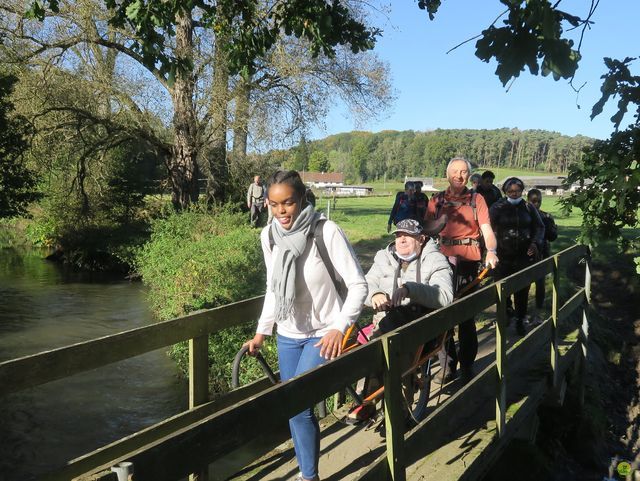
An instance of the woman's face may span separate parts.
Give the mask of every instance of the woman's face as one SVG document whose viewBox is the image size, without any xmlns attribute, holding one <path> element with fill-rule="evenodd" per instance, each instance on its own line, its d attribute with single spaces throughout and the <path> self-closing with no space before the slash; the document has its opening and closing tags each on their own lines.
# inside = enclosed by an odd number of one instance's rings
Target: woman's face
<svg viewBox="0 0 640 481">
<path fill-rule="evenodd" d="M 505 191 L 505 193 L 509 198 L 513 199 L 517 199 L 521 197 L 522 196 L 523 190 L 519 184 L 517 183 L 513 183 L 509 184 Z"/>
<path fill-rule="evenodd" d="M 402 256 L 409 256 L 414 253 L 418 254 L 420 252 L 420 248 L 424 240 L 424 235 L 415 236 L 402 232 L 397 232 L 396 235 L 395 245 L 397 253 Z"/>
<path fill-rule="evenodd" d="M 269 205 L 276 221 L 279 222 L 283 229 L 288 230 L 290 229 L 301 211 L 301 199 L 297 198 L 294 190 L 290 185 L 284 184 L 274 184 L 269 187 L 268 193 Z"/>
</svg>

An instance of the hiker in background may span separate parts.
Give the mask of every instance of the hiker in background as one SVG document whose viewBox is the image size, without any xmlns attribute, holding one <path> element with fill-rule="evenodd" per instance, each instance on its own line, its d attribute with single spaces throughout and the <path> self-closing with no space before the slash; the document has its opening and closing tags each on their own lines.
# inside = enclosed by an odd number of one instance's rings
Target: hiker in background
<svg viewBox="0 0 640 481">
<path fill-rule="evenodd" d="M 498 263 L 495 237 L 490 224 L 488 208 L 482 196 L 466 188 L 472 165 L 465 159 L 457 156 L 448 163 L 446 171 L 449 187 L 433 196 L 428 204 L 427 219 L 438 219 L 445 214 L 448 220 L 445 227 L 440 233 L 440 250 L 448 259 L 453 268 L 455 292 L 459 292 L 476 278 L 481 269 L 483 254 L 480 241 L 482 235 L 486 248 L 485 264 L 494 268 Z M 459 324 L 458 329 L 459 348 L 457 352 L 452 335 L 447 348 L 447 373 L 444 379 L 445 384 L 456 378 L 458 360 L 460 365 L 462 382 L 467 383 L 474 375 L 473 366 L 478 348 L 477 332 L 474 317 Z M 476 290 L 471 288 L 467 294 Z M 443 366 L 446 361 L 442 355 Z"/>
<path fill-rule="evenodd" d="M 421 190 L 423 186 L 423 181 L 415 181 L 414 183 L 415 191 L 414 195 L 415 203 L 415 219 L 422 223 L 426 214 L 428 199 L 426 195 Z"/>
<path fill-rule="evenodd" d="M 495 174 L 491 170 L 486 170 L 481 176 L 481 180 L 475 191 L 482 195 L 486 203 L 488 208 L 489 208 L 497 201 L 503 197 L 500 191 L 493 183 L 495 178 Z"/>
<path fill-rule="evenodd" d="M 267 281 L 265 297 L 255 336 L 245 343 L 251 355 L 257 351 L 276 324 L 278 354 L 281 379 L 285 381 L 314 368 L 340 355 L 343 335 L 347 328 L 357 320 L 367 293 L 367 284 L 357 259 L 344 233 L 336 224 L 317 212 L 306 200 L 306 187 L 296 171 L 278 171 L 269 179 L 268 198 L 275 220 L 261 231 L 261 243 L 267 271 Z M 302 481 L 315 481 L 319 479 L 318 468 L 320 434 L 318 422 L 312 409 L 307 409 L 290 419 L 289 424 L 300 472 L 296 479 Z M 346 287 L 346 293 L 341 298 L 333 273 L 337 274 Z"/>
<path fill-rule="evenodd" d="M 551 214 L 541 210 L 542 200 L 542 192 L 538 189 L 529 189 L 527 196 L 527 201 L 537 209 L 545 228 L 544 240 L 541 253 L 540 254 L 538 260 L 544 259 L 550 257 L 550 242 L 557 240 L 557 226 Z M 544 304 L 545 296 L 545 277 L 538 279 L 535 283 L 535 298 L 537 311 L 531 321 L 531 325 L 535 326 L 542 322 L 540 315 Z"/>
<path fill-rule="evenodd" d="M 265 189 L 261 182 L 261 177 L 257 174 L 254 178 L 254 182 L 248 188 L 246 199 L 246 204 L 250 211 L 250 222 L 252 227 L 258 227 L 259 218 L 263 208 L 266 205 L 265 200 Z"/>
<path fill-rule="evenodd" d="M 397 192 L 395 200 L 389 218 L 387 228 L 387 232 L 390 232 L 392 224 L 395 225 L 402 220 L 411 218 L 415 219 L 416 215 L 415 194 L 415 186 L 413 182 L 407 181 L 405 184 L 405 188 L 404 192 Z"/>
<path fill-rule="evenodd" d="M 477 191 L 477 189 L 481 181 L 481 175 L 478 173 L 473 173 L 470 178 L 471 188 L 471 192 L 473 192 Z"/>
<path fill-rule="evenodd" d="M 529 266 L 535 262 L 541 252 L 544 238 L 544 225 L 537 209 L 523 198 L 524 184 L 520 178 L 512 177 L 503 182 L 503 190 L 506 196 L 495 203 L 490 209 L 491 224 L 495 232 L 497 241 L 497 249 L 500 260 L 497 273 L 497 279 L 503 279 Z M 524 323 L 527 312 L 528 295 L 530 286 L 528 285 L 514 294 L 515 312 L 508 304 L 507 311 L 515 314 L 517 334 L 522 336 L 526 334 L 526 329 Z"/>
</svg>

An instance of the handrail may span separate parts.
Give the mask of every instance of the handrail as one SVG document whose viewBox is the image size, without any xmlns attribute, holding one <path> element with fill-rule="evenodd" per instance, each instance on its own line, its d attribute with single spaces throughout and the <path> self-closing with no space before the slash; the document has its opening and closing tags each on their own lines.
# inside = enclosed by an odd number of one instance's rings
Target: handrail
<svg viewBox="0 0 640 481">
<path fill-rule="evenodd" d="M 183 341 L 212 333 L 247 322 L 258 317 L 265 296 L 256 297 L 209 310 L 200 311 L 181 317 L 105 336 L 95 339 L 7 361 L 0 363 L 0 396 L 43 384 L 133 357 Z"/>
<path fill-rule="evenodd" d="M 172 479 L 168 475 L 172 470 L 185 475 L 235 447 L 239 446 L 255 437 L 255 429 L 241 430 L 247 424 L 246 417 L 263 421 L 265 405 L 278 405 L 276 418 L 285 420 L 305 406 L 310 405 L 373 370 L 386 366 L 385 371 L 398 369 L 393 357 L 437 337 L 462 321 L 494 304 L 498 305 L 499 318 L 504 306 L 504 299 L 498 293 L 512 292 L 519 286 L 532 282 L 532 274 L 539 276 L 554 272 L 554 280 L 559 280 L 558 267 L 588 254 L 586 246 L 573 246 L 543 261 L 412 322 L 388 335 L 291 381 L 258 393 L 234 406 L 217 410 L 204 408 L 210 402 L 195 409 L 203 416 L 190 418 L 172 433 L 160 429 L 155 436 L 152 428 L 136 442 L 134 435 L 75 460 L 46 479 L 66 479 L 88 473 L 123 460 L 134 460 L 137 479 Z M 0 395 L 37 385 L 134 356 L 183 340 L 200 338 L 223 328 L 239 324 L 256 317 L 262 304 L 262 296 L 226 306 L 54 350 L 0 363 Z M 582 289 L 561 306 L 554 301 L 552 321 L 543 325 L 553 327 L 542 335 L 534 334 L 540 342 L 545 342 L 549 331 L 552 344 L 552 365 L 555 380 L 567 362 L 558 351 L 556 325 L 560 317 L 567 317 L 571 311 L 584 307 L 586 289 Z M 387 441 L 388 459 L 393 460 L 393 472 L 402 478 L 405 467 L 400 451 L 407 442 L 402 436 L 394 435 L 391 425 Z M 391 387 L 385 391 L 389 419 L 394 420 L 401 409 L 395 390 Z M 504 435 L 507 425 L 505 400 L 497 397 L 497 414 L 500 437 Z M 493 377 L 487 370 L 463 390 L 477 389 L 480 380 L 485 381 Z M 170 468 L 167 452 L 182 453 L 182 462 Z M 223 440 L 211 439 L 212 425 L 226 433 Z M 502 353 L 504 347 L 496 346 L 504 362 L 511 362 L 516 352 Z M 142 475 L 146 469 L 153 470 L 153 478 Z"/>
</svg>

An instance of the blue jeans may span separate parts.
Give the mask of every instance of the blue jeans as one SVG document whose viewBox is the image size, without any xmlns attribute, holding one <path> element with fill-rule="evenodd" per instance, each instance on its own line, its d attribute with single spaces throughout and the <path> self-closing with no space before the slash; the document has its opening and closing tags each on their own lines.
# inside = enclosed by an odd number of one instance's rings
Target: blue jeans
<svg viewBox="0 0 640 481">
<path fill-rule="evenodd" d="M 293 417 L 288 421 L 296 455 L 302 476 L 306 479 L 311 479 L 318 474 L 318 465 L 320 446 L 320 432 L 318 422 L 311 408 L 305 410 Z M 281 381 L 284 381 L 310 370 L 324 363 L 325 359 L 320 356 L 320 347 L 313 347 L 321 338 L 317 337 L 302 339 L 295 339 L 277 335 L 277 343 Z"/>
</svg>

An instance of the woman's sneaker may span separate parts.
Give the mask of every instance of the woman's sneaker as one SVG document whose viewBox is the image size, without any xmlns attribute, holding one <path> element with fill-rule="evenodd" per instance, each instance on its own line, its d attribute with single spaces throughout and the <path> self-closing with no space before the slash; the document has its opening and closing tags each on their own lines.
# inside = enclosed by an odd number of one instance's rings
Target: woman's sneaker
<svg viewBox="0 0 640 481">
<path fill-rule="evenodd" d="M 291 481 L 319 481 L 319 479 L 318 475 L 314 476 L 314 477 L 307 480 L 303 477 L 302 473 L 298 473 Z"/>
</svg>

